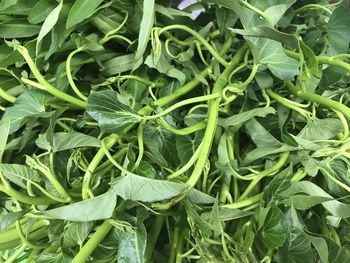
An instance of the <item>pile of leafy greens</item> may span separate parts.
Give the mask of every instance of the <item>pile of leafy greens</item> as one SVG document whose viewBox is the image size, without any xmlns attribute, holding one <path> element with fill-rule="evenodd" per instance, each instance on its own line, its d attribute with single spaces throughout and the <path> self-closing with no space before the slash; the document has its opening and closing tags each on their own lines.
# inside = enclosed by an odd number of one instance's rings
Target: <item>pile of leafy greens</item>
<svg viewBox="0 0 350 263">
<path fill-rule="evenodd" d="M 0 262 L 101 262 L 323 262 L 347 262 L 350 257 L 350 137 L 349 132 L 350 110 L 350 53 L 350 12 L 346 1 L 246 0 L 201 0 L 182 10 L 176 7 L 178 0 L 1 0 L 0 8 Z M 202 12 L 194 20 L 192 12 L 198 10 Z"/>
</svg>

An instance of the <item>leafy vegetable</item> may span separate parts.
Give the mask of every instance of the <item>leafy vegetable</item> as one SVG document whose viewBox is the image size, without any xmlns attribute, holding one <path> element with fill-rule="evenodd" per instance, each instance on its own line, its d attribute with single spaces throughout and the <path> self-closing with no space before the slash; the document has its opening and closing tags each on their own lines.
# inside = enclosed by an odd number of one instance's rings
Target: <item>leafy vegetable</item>
<svg viewBox="0 0 350 263">
<path fill-rule="evenodd" d="M 142 263 L 185 262 L 347 262 L 350 257 L 349 243 L 350 211 L 350 131 L 350 77 L 350 12 L 348 1 L 242 0 L 203 0 L 199 1 L 151 0 L 1 0 L 0 9 L 0 262 L 74 262 L 135 262 Z"/>
</svg>

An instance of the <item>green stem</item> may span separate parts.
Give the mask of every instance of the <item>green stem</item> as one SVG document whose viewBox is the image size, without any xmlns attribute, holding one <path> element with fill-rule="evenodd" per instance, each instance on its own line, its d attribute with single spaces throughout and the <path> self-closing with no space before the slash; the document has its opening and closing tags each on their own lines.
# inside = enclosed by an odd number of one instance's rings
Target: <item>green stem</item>
<svg viewBox="0 0 350 263">
<path fill-rule="evenodd" d="M 350 64 L 336 59 L 331 58 L 333 57 L 321 56 L 316 56 L 317 62 L 320 64 L 325 64 L 337 66 L 343 68 L 349 72 L 350 72 Z M 290 50 L 284 49 L 284 50 L 288 56 L 289 56 L 296 59 L 300 59 L 300 54 L 296 52 Z"/>
<path fill-rule="evenodd" d="M 311 114 L 310 112 L 303 109 L 294 104 L 293 102 L 281 96 L 274 92 L 270 89 L 266 89 L 266 93 L 272 98 L 274 99 L 281 104 L 287 107 L 296 111 L 306 119 L 309 120 L 311 119 Z"/>
<path fill-rule="evenodd" d="M 55 175 L 51 173 L 50 169 L 41 163 L 40 162 L 39 160 L 35 160 L 35 159 L 29 156 L 27 156 L 26 160 L 27 164 L 41 172 L 41 173 L 45 175 L 46 178 L 50 181 L 53 186 L 57 191 L 65 200 L 66 202 L 70 202 L 71 201 L 71 197 L 66 190 L 58 180 L 56 176 Z"/>
<path fill-rule="evenodd" d="M 305 5 L 295 11 L 295 13 L 299 13 L 305 10 L 310 9 L 320 9 L 327 12 L 328 14 L 332 14 L 332 11 L 325 7 L 321 5 L 317 4 L 307 4 L 309 5 Z"/>
<path fill-rule="evenodd" d="M 28 245 L 24 244 L 20 246 L 5 262 L 6 263 L 12 263 L 16 262 L 18 257 L 24 252 L 27 247 L 27 246 Z"/>
<path fill-rule="evenodd" d="M 259 9 L 250 4 L 249 4 L 247 0 L 240 0 L 241 3 L 245 5 L 245 6 L 258 14 L 266 20 L 272 27 L 274 26 L 273 21 L 269 18 L 271 17 L 268 17 L 264 11 L 262 11 Z"/>
<path fill-rule="evenodd" d="M 160 126 L 170 131 L 171 133 L 182 136 L 185 135 L 187 135 L 196 132 L 205 128 L 206 127 L 206 123 L 205 121 L 199 122 L 189 127 L 184 128 L 180 129 L 175 128 L 167 123 L 164 119 L 160 118 L 158 119 Z"/>
<path fill-rule="evenodd" d="M 35 249 L 41 249 L 47 247 L 47 244 L 42 244 L 40 245 L 32 243 L 25 235 L 22 230 L 22 228 L 18 220 L 15 222 L 18 235 L 20 238 L 23 244 L 24 244 L 28 247 Z"/>
<path fill-rule="evenodd" d="M 289 92 L 298 97 L 309 101 L 318 103 L 326 107 L 337 110 L 344 114 L 345 117 L 349 120 L 350 120 L 350 108 L 341 103 L 325 97 L 315 94 L 308 93 L 304 92 L 300 89 L 296 88 L 290 81 L 286 81 L 286 86 L 289 91 Z"/>
<path fill-rule="evenodd" d="M 25 195 L 15 190 L 11 187 L 6 187 L 0 184 L 0 192 L 2 192 L 13 198 L 22 203 L 33 205 L 48 205 L 57 203 L 56 201 L 46 197 L 34 197 Z"/>
<path fill-rule="evenodd" d="M 16 97 L 15 97 L 11 95 L 1 88 L 0 89 L 0 97 L 1 97 L 5 100 L 11 103 L 14 103 L 16 101 Z"/>
<path fill-rule="evenodd" d="M 96 230 L 94 234 L 92 234 L 90 238 L 83 246 L 78 253 L 73 259 L 70 263 L 82 263 L 86 262 L 89 257 L 97 247 L 103 240 L 111 230 L 113 227 L 109 222 L 108 220 L 105 220 Z"/>
<path fill-rule="evenodd" d="M 145 116 L 141 117 L 145 120 L 149 120 L 156 119 L 163 116 L 168 114 L 178 108 L 189 104 L 193 104 L 199 102 L 216 99 L 220 97 L 220 95 L 219 93 L 215 93 L 213 94 L 205 95 L 183 100 L 177 103 L 176 103 L 163 111 L 155 115 L 147 116 Z"/>
<path fill-rule="evenodd" d="M 26 61 L 33 74 L 38 81 L 45 89 L 48 92 L 56 97 L 68 102 L 79 107 L 79 108 L 84 109 L 86 108 L 86 102 L 75 98 L 63 92 L 56 88 L 46 81 L 42 74 L 39 71 L 34 62 L 30 56 L 28 51 L 25 47 L 20 45 L 16 45 L 15 47 L 17 51 L 21 54 Z"/>
<path fill-rule="evenodd" d="M 83 47 L 75 50 L 68 55 L 66 62 L 66 73 L 68 81 L 71 87 L 77 96 L 81 98 L 83 101 L 87 101 L 87 97 L 80 92 L 80 91 L 74 82 L 71 72 L 71 61 L 74 55 L 82 51 L 83 51 Z"/>
<path fill-rule="evenodd" d="M 263 171 L 256 175 L 255 177 L 250 183 L 246 189 L 243 193 L 238 199 L 239 201 L 246 198 L 251 192 L 254 188 L 263 178 L 272 174 L 279 171 L 283 166 L 286 162 L 288 158 L 289 154 L 289 152 L 283 152 L 277 162 L 270 168 Z"/>
<path fill-rule="evenodd" d="M 100 148 L 89 165 L 85 173 L 83 178 L 82 193 L 82 197 L 84 200 L 89 198 L 89 194 L 91 190 L 90 185 L 92 178 L 93 173 L 98 166 L 100 162 L 104 157 L 105 153 L 104 149 Z M 115 134 L 112 134 L 103 140 L 107 141 L 106 142 L 106 148 L 109 149 L 119 140 L 119 136 Z"/>
<path fill-rule="evenodd" d="M 208 109 L 207 126 L 204 134 L 203 141 L 205 142 L 201 148 L 198 160 L 190 177 L 186 183 L 190 189 L 194 187 L 201 175 L 206 162 L 209 155 L 213 139 L 215 134 L 218 118 L 219 106 L 220 102 L 219 98 L 214 100 L 210 100 Z M 215 82 L 212 92 L 212 94 L 221 93 L 222 90 L 228 82 L 228 79 L 231 73 L 240 61 L 244 55 L 246 50 L 245 46 L 238 50 L 232 60 Z"/>
<path fill-rule="evenodd" d="M 107 82 L 114 82 L 118 80 L 126 80 L 131 79 L 139 82 L 151 87 L 162 87 L 163 85 L 163 83 L 159 82 L 155 82 L 142 78 L 138 76 L 132 75 L 120 75 L 122 76 L 111 77 L 107 79 Z"/>
<path fill-rule="evenodd" d="M 254 196 L 247 198 L 243 200 L 237 201 L 233 203 L 229 204 L 226 204 L 222 206 L 223 208 L 236 209 L 242 208 L 245 207 L 258 203 L 261 199 L 263 195 L 263 193 L 261 193 Z"/>
<path fill-rule="evenodd" d="M 144 256 L 145 263 L 151 262 L 151 259 L 153 254 L 154 248 L 158 239 L 161 229 L 162 229 L 165 218 L 165 217 L 161 215 L 157 215 L 155 221 L 154 221 L 150 230 L 149 235 L 147 242 L 146 250 Z"/>
</svg>

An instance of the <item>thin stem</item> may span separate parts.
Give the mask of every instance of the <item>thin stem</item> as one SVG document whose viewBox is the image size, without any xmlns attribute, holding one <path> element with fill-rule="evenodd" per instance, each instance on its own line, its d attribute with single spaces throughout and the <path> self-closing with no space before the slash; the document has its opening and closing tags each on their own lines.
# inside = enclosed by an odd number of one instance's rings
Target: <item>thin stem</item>
<svg viewBox="0 0 350 263">
<path fill-rule="evenodd" d="M 266 20 L 272 27 L 274 26 L 273 22 L 270 17 L 268 17 L 264 11 L 262 11 L 259 9 L 250 4 L 249 4 L 247 0 L 240 0 L 241 3 L 245 5 L 245 6 L 258 14 Z"/>
<path fill-rule="evenodd" d="M 24 244 L 28 247 L 35 249 L 41 249 L 47 247 L 47 244 L 43 244 L 39 245 L 33 243 L 29 240 L 27 239 L 22 230 L 22 228 L 19 221 L 17 220 L 15 223 L 17 231 L 18 234 L 23 244 Z"/>
<path fill-rule="evenodd" d="M 325 7 L 321 5 L 317 4 L 309 4 L 304 6 L 303 6 L 295 11 L 295 13 L 300 13 L 308 9 L 320 9 L 327 12 L 327 13 L 331 15 L 332 13 L 332 11 Z"/>
<path fill-rule="evenodd" d="M 270 89 L 266 89 L 266 92 L 269 96 L 288 108 L 292 109 L 296 111 L 307 120 L 310 120 L 311 118 L 312 117 L 310 112 L 303 109 L 292 103 L 291 102 L 291 101 L 281 96 L 274 92 Z"/>
<path fill-rule="evenodd" d="M 79 48 L 70 53 L 66 61 L 66 73 L 68 81 L 71 87 L 77 96 L 81 98 L 83 101 L 87 101 L 87 97 L 80 92 L 80 91 L 74 82 L 71 72 L 71 61 L 74 55 L 82 51 L 83 51 L 84 47 L 80 47 L 82 48 Z"/>
<path fill-rule="evenodd" d="M 201 151 L 202 146 L 204 142 L 203 140 L 202 142 L 198 147 L 191 157 L 189 161 L 182 167 L 178 170 L 168 176 L 167 179 L 170 180 L 175 178 L 181 175 L 182 175 L 191 168 L 198 159 Z"/>
<path fill-rule="evenodd" d="M 168 114 L 178 108 L 189 104 L 192 104 L 204 101 L 216 99 L 220 97 L 221 95 L 218 93 L 214 94 L 207 95 L 201 96 L 200 96 L 184 100 L 181 101 L 173 105 L 161 112 L 155 115 L 149 116 L 143 116 L 142 118 L 145 120 L 149 120 L 156 119 L 163 116 Z"/>
<path fill-rule="evenodd" d="M 35 169 L 39 171 L 46 176 L 46 178 L 50 181 L 53 186 L 57 191 L 65 200 L 66 202 L 70 202 L 72 199 L 68 192 L 66 190 L 58 180 L 56 176 L 51 172 L 49 168 L 42 164 L 39 160 L 35 160 L 35 159 L 29 156 L 27 156 L 26 161 L 28 165 Z"/>
<path fill-rule="evenodd" d="M 143 157 L 144 151 L 143 134 L 144 121 L 143 121 L 139 124 L 137 136 L 138 140 L 138 144 L 139 152 L 138 156 L 135 162 L 134 168 L 133 169 L 137 168 L 140 164 Z"/>
<path fill-rule="evenodd" d="M 159 125 L 164 128 L 168 130 L 172 133 L 181 136 L 190 134 L 196 132 L 205 128 L 206 127 L 206 123 L 205 121 L 199 122 L 189 127 L 184 128 L 180 129 L 175 128 L 166 122 L 163 118 L 159 118 L 158 121 Z"/>
<path fill-rule="evenodd" d="M 4 262 L 7 263 L 12 263 L 16 262 L 18 257 L 20 257 L 21 254 L 26 250 L 27 246 L 26 244 L 22 244 L 15 252 L 15 253 L 12 254 L 11 257 L 10 257 Z"/>
<path fill-rule="evenodd" d="M 289 154 L 289 152 L 283 152 L 277 162 L 270 168 L 263 171 L 256 175 L 256 176 L 250 183 L 246 189 L 243 193 L 238 199 L 239 201 L 246 198 L 251 192 L 254 188 L 263 178 L 272 174 L 279 171 L 283 166 L 286 162 L 288 158 Z"/>
<path fill-rule="evenodd" d="M 126 80 L 130 79 L 135 80 L 148 86 L 153 87 L 162 87 L 163 85 L 163 83 L 158 82 L 154 82 L 140 77 L 135 75 L 120 75 L 122 76 L 111 77 L 107 79 L 107 82 L 112 83 L 118 80 Z"/>
</svg>

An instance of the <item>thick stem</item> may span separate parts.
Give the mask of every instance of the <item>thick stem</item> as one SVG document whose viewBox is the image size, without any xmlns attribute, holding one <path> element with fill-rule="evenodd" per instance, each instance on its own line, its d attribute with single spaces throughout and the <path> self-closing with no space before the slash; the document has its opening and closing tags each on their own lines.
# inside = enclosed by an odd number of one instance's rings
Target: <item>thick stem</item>
<svg viewBox="0 0 350 263">
<path fill-rule="evenodd" d="M 149 237 L 147 241 L 147 245 L 144 257 L 146 263 L 151 262 L 151 259 L 153 254 L 154 248 L 158 239 L 161 229 L 162 229 L 165 217 L 161 215 L 157 215 L 155 220 L 151 228 Z"/>
<path fill-rule="evenodd" d="M 106 220 L 97 228 L 95 232 L 90 238 L 83 246 L 78 253 L 73 259 L 71 263 L 82 263 L 86 262 L 89 257 L 93 252 L 96 248 L 103 240 L 111 230 L 114 227 L 108 222 L 110 221 Z"/>
</svg>

